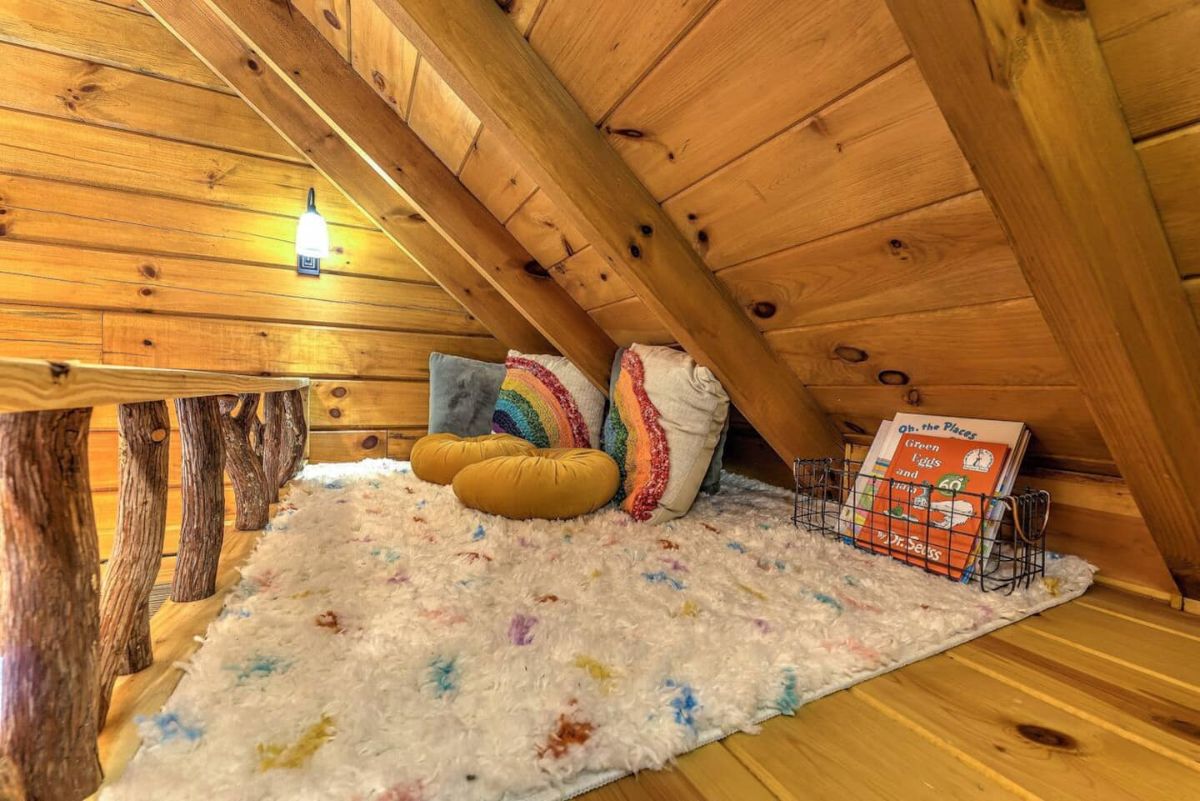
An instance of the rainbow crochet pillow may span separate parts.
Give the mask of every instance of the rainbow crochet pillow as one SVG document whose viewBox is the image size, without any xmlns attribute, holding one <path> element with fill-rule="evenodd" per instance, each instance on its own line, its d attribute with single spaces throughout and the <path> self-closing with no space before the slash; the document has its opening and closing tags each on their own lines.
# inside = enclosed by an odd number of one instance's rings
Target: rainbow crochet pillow
<svg viewBox="0 0 1200 801">
<path fill-rule="evenodd" d="M 511 350 L 506 360 L 506 372 L 493 413 L 492 432 L 518 436 L 541 448 L 597 448 L 604 411 L 605 398 L 568 359 L 560 356 L 523 354 Z"/>
<path fill-rule="evenodd" d="M 680 517 L 690 509 L 705 477 L 729 413 L 729 396 L 710 370 L 696 364 L 689 355 L 669 348 L 635 344 L 621 355 L 619 367 L 610 386 L 610 407 L 604 426 L 604 449 L 618 464 L 622 481 L 616 497 L 622 508 L 637 520 L 657 523 Z"/>
</svg>

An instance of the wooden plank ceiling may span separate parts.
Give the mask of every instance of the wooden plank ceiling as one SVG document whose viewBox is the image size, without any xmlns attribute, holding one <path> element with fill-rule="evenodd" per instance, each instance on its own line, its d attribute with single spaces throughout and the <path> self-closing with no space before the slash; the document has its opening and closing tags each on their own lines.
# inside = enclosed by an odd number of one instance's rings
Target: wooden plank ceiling
<svg viewBox="0 0 1200 801">
<path fill-rule="evenodd" d="M 627 0 L 529 0 L 501 5 L 517 28 L 761 333 L 850 441 L 868 441 L 880 419 L 905 410 L 1025 419 L 1034 429 L 1033 460 L 1044 466 L 1118 475 L 1113 457 L 1027 284 L 1003 230 L 952 134 L 884 1 L 704 0 L 653 5 Z M 489 129 L 373 0 L 294 0 L 293 4 L 475 197 L 617 342 L 674 343 L 678 338 L 638 296 L 582 231 L 576 214 L 564 214 L 504 146 L 505 132 Z M 1190 303 L 1200 308 L 1200 218 L 1194 198 L 1200 152 L 1200 81 L 1185 33 L 1200 27 L 1196 5 L 1173 0 L 1091 3 L 1093 19 Z"/>
</svg>

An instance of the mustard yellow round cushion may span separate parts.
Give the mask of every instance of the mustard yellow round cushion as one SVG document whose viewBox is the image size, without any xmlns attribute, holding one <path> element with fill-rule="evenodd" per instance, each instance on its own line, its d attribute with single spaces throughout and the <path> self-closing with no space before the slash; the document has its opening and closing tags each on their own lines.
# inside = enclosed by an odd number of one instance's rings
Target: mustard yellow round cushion
<svg viewBox="0 0 1200 801">
<path fill-rule="evenodd" d="M 603 451 L 591 449 L 538 449 L 531 454 L 499 457 L 485 460 L 462 469 L 453 481 L 453 488 L 460 501 L 468 507 L 514 519 L 565 519 L 592 512 L 608 503 L 616 493 L 620 479 L 617 463 Z"/>
<path fill-rule="evenodd" d="M 486 459 L 532 452 L 536 447 L 527 441 L 508 434 L 493 434 L 464 438 L 451 433 L 439 433 L 424 436 L 414 444 L 410 457 L 411 466 L 414 473 L 420 479 L 439 484 L 450 484 L 461 469 Z"/>
</svg>

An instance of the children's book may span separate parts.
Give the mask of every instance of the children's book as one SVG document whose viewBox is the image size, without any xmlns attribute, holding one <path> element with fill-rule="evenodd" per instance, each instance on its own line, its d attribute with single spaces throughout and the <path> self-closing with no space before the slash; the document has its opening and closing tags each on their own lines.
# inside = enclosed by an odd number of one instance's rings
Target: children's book
<svg viewBox="0 0 1200 801">
<path fill-rule="evenodd" d="M 980 496 L 994 494 L 1007 466 L 1008 444 L 909 433 L 903 435 L 877 488 L 872 510 L 856 536 L 856 543 L 864 547 L 960 580 L 978 557 L 981 532 L 989 512 L 989 502 Z"/>
<path fill-rule="evenodd" d="M 851 543 L 854 535 L 865 522 L 867 516 L 873 507 L 874 495 L 877 479 L 872 470 L 879 457 L 884 441 L 888 438 L 892 424 L 891 421 L 883 421 L 880 426 L 857 475 L 849 497 L 843 505 L 840 516 L 842 540 Z"/>
<path fill-rule="evenodd" d="M 899 413 L 892 422 L 881 426 L 856 479 L 854 488 L 842 510 L 841 525 L 843 540 L 853 542 L 873 505 L 878 480 L 884 476 L 902 436 L 913 433 L 937 437 L 1003 443 L 1010 449 L 1010 457 L 994 493 L 1004 495 L 1012 492 L 1029 439 L 1028 429 L 1020 422 Z M 990 555 L 1004 510 L 1003 504 L 994 503 L 986 514 L 987 522 L 978 546 L 982 549 L 985 564 Z M 973 562 L 961 579 L 966 581 L 972 578 Z"/>
</svg>

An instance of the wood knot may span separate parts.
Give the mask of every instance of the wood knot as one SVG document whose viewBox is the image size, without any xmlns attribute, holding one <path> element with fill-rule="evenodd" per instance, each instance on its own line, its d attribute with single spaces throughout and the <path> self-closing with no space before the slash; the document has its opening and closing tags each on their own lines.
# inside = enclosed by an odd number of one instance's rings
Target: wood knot
<svg viewBox="0 0 1200 801">
<path fill-rule="evenodd" d="M 156 267 L 151 264 L 144 264 L 140 266 L 139 271 L 144 278 L 154 279 L 158 277 L 158 272 Z"/>
<path fill-rule="evenodd" d="M 1069 13 L 1087 13 L 1086 0 L 1042 0 L 1043 4 L 1052 9 Z"/>
<path fill-rule="evenodd" d="M 841 360 L 850 363 L 860 363 L 868 360 L 868 354 L 864 350 L 849 346 L 839 345 L 834 348 L 833 352 L 836 357 Z"/>
<path fill-rule="evenodd" d="M 641 233 L 645 236 L 651 236 L 653 233 L 653 229 L 651 225 L 644 224 L 640 226 Z"/>
<path fill-rule="evenodd" d="M 876 376 L 879 382 L 886 385 L 904 385 L 908 384 L 910 380 L 908 375 L 901 371 L 893 370 L 883 370 Z"/>
<path fill-rule="evenodd" d="M 636 259 L 641 257 L 641 252 L 640 247 L 636 244 L 631 244 L 629 247 L 629 252 L 632 257 Z"/>
<path fill-rule="evenodd" d="M 546 278 L 550 277 L 550 273 L 545 267 L 535 260 L 527 262 L 524 266 L 524 270 L 529 274 L 539 278 Z"/>
<path fill-rule="evenodd" d="M 514 2 L 514 0 L 495 0 L 496 4 L 500 9 L 506 13 L 511 13 Z"/>
<path fill-rule="evenodd" d="M 260 62 L 255 57 L 247 57 L 245 63 L 247 68 L 256 75 L 261 75 L 263 72 L 263 68 Z"/>
<path fill-rule="evenodd" d="M 153 347 L 154 343 L 152 339 L 146 338 L 142 341 L 143 346 L 148 347 Z"/>
<path fill-rule="evenodd" d="M 1059 731 L 1033 724 L 1018 724 L 1015 729 L 1022 737 L 1030 741 L 1047 747 L 1065 750 L 1075 750 L 1078 742 L 1071 736 Z"/>
<path fill-rule="evenodd" d="M 909 249 L 906 243 L 901 240 L 896 238 L 891 238 L 888 243 L 888 246 L 891 253 L 896 256 L 902 256 L 906 255 Z"/>
<path fill-rule="evenodd" d="M 1200 726 L 1197 722 L 1173 718 L 1159 719 L 1170 729 L 1184 736 L 1194 740 L 1200 740 Z"/>
<path fill-rule="evenodd" d="M 768 319 L 774 316 L 778 310 L 774 303 L 766 301 L 757 301 L 751 307 L 751 311 L 753 315 L 761 319 Z"/>
<path fill-rule="evenodd" d="M 323 16 L 330 26 L 337 30 L 341 30 L 342 24 L 336 13 L 329 9 L 325 9 L 323 12 Z"/>
<path fill-rule="evenodd" d="M 844 420 L 842 422 L 845 428 L 855 434 L 863 435 L 867 433 L 866 429 L 852 421 Z"/>
<path fill-rule="evenodd" d="M 331 418 L 338 419 L 342 416 L 342 411 L 338 408 L 335 407 L 330 409 L 328 413 Z"/>
<path fill-rule="evenodd" d="M 361 445 L 366 450 L 370 450 L 376 448 L 379 443 L 379 438 L 375 435 L 370 435 L 363 439 Z"/>
<path fill-rule="evenodd" d="M 338 386 L 333 389 L 331 393 L 333 397 L 340 398 L 345 397 L 348 392 L 346 388 L 342 386 Z"/>
<path fill-rule="evenodd" d="M 644 135 L 642 131 L 630 128 L 617 128 L 619 129 L 607 128 L 607 132 L 611 134 L 628 138 L 637 139 L 643 138 Z"/>
<path fill-rule="evenodd" d="M 139 289 L 139 294 L 143 297 L 149 297 L 153 295 L 153 290 L 148 287 L 143 287 Z"/>
<path fill-rule="evenodd" d="M 905 396 L 905 401 L 908 405 L 915 406 L 920 406 L 922 399 L 919 389 L 913 388 L 908 391 Z"/>
<path fill-rule="evenodd" d="M 372 70 L 371 77 L 373 83 L 378 91 L 382 92 L 386 91 L 387 83 L 386 78 L 377 70 Z"/>
<path fill-rule="evenodd" d="M 52 379 L 58 379 L 67 376 L 70 372 L 70 365 L 62 362 L 49 362 L 48 364 Z"/>
<path fill-rule="evenodd" d="M 150 440 L 155 443 L 162 443 L 167 437 L 168 433 L 166 429 L 160 428 L 155 428 L 150 434 Z"/>
<path fill-rule="evenodd" d="M 696 237 L 698 242 L 702 244 L 707 244 L 709 241 L 709 235 L 706 230 L 701 229 L 697 232 Z"/>
</svg>

